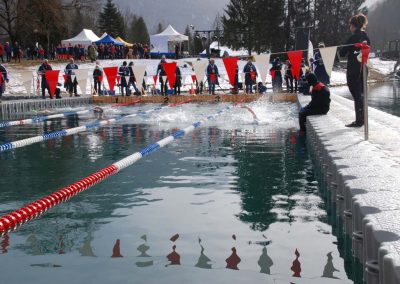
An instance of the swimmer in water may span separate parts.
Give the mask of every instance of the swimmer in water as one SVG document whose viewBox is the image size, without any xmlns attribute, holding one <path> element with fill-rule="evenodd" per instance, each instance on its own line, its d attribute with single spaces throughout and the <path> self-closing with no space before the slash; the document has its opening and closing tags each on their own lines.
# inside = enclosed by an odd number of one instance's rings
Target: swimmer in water
<svg viewBox="0 0 400 284">
<path fill-rule="evenodd" d="M 97 119 L 102 119 L 103 113 L 104 112 L 102 108 L 97 106 L 98 107 L 94 107 L 93 111 Z"/>
</svg>

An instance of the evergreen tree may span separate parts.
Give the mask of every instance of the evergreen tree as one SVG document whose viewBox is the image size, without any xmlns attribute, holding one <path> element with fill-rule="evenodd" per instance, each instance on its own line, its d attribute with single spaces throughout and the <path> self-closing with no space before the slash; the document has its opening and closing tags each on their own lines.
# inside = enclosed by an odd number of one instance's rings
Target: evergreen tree
<svg viewBox="0 0 400 284">
<path fill-rule="evenodd" d="M 194 54 L 194 40 L 191 29 L 190 28 L 188 24 L 185 29 L 184 35 L 188 36 L 188 43 L 189 41 L 188 46 L 189 44 L 188 49 L 190 55 L 193 54 Z"/>
<path fill-rule="evenodd" d="M 162 22 L 158 23 L 157 28 L 157 33 L 160 33 L 164 31 L 164 28 L 162 23 L 160 23 Z"/>
<path fill-rule="evenodd" d="M 125 29 L 124 20 L 120 12 L 113 2 L 112 0 L 107 0 L 107 2 L 103 8 L 103 11 L 99 13 L 98 27 L 101 32 L 106 32 L 114 37 L 120 36 L 125 38 Z"/>
<path fill-rule="evenodd" d="M 150 40 L 150 37 L 148 31 L 147 26 L 143 18 L 143 17 L 136 18 L 138 17 L 134 16 L 131 23 L 131 36 L 130 41 L 145 44 L 149 44 Z"/>
<path fill-rule="evenodd" d="M 282 0 L 260 0 L 256 1 L 248 0 L 231 0 L 225 10 L 225 14 L 222 18 L 224 33 L 224 42 L 236 49 L 245 47 L 250 54 L 251 50 L 255 50 L 259 53 L 281 45 L 283 40 L 282 26 L 283 20 L 284 4 Z"/>
<path fill-rule="evenodd" d="M 358 13 L 360 7 L 364 0 L 327 0 L 329 1 L 321 0 L 315 1 L 315 30 L 313 34 L 313 40 L 316 42 L 324 42 L 327 46 L 339 44 L 346 40 L 350 33 L 349 28 L 349 21 L 350 17 Z"/>
</svg>

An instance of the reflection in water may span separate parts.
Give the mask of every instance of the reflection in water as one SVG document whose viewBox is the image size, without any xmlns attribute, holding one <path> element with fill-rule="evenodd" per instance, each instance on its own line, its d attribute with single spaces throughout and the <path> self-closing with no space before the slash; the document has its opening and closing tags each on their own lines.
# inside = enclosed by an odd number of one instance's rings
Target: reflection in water
<svg viewBox="0 0 400 284">
<path fill-rule="evenodd" d="M 237 255 L 235 246 L 231 250 L 232 252 L 230 256 L 225 260 L 227 264 L 226 267 L 226 268 L 235 270 L 239 270 L 240 269 L 236 266 L 241 262 L 241 258 Z"/>
<path fill-rule="evenodd" d="M 137 256 L 139 257 L 149 257 L 151 256 L 147 254 L 147 251 L 151 248 L 146 244 L 147 242 L 147 235 L 144 235 L 140 238 L 146 242 L 146 243 L 139 245 L 137 249 L 140 253 L 141 254 Z M 150 261 L 140 261 L 136 262 L 136 266 L 139 267 L 148 267 L 153 265 L 154 264 L 153 260 L 148 260 Z"/>
<path fill-rule="evenodd" d="M 32 255 L 43 255 L 43 253 L 41 249 L 40 248 L 39 243 L 35 234 L 31 234 L 27 239 L 27 242 L 30 246 L 32 250 Z"/>
<path fill-rule="evenodd" d="M 117 239 L 115 244 L 114 245 L 113 249 L 113 253 L 111 257 L 114 258 L 119 257 L 123 257 L 120 252 L 120 241 L 121 240 Z"/>
<path fill-rule="evenodd" d="M 174 250 L 171 253 L 167 255 L 167 258 L 170 262 L 169 266 L 170 265 L 180 265 L 180 256 L 176 251 L 176 245 L 173 245 L 172 249 Z"/>
<path fill-rule="evenodd" d="M 180 254 L 176 252 L 176 245 L 174 244 L 172 248 L 173 250 L 169 255 L 168 253 L 167 258 L 170 263 L 169 265 L 180 265 Z M 170 239 L 171 242 L 176 242 L 179 237 L 179 234 L 174 234 Z"/>
<path fill-rule="evenodd" d="M 201 253 L 198 260 L 197 264 L 194 266 L 197 267 L 205 269 L 211 269 L 212 267 L 212 265 L 207 262 L 211 262 L 211 259 L 207 257 L 204 253 L 204 248 L 201 243 L 201 239 L 199 237 L 199 241 L 198 239 L 201 249 Z"/>
<path fill-rule="evenodd" d="M 329 278 L 338 279 L 338 277 L 336 277 L 332 274 L 335 272 L 340 272 L 334 266 L 333 261 L 332 252 L 329 252 L 327 255 L 327 262 L 324 268 L 323 274 L 322 277 Z"/>
<path fill-rule="evenodd" d="M 80 248 L 79 249 L 80 254 L 83 256 L 95 257 L 95 253 L 94 255 L 91 245 L 91 243 L 92 239 L 90 233 L 85 240 L 83 246 Z"/>
<path fill-rule="evenodd" d="M 63 237 L 64 236 L 60 235 L 59 240 L 59 252 L 57 253 L 61 254 L 65 254 L 65 246 L 64 242 Z"/>
<path fill-rule="evenodd" d="M 301 264 L 299 260 L 298 261 L 300 254 L 297 249 L 295 251 L 296 259 L 293 261 L 291 269 L 294 273 L 292 276 L 295 277 L 301 277 Z"/>
<path fill-rule="evenodd" d="M 6 253 L 8 252 L 9 242 L 9 235 L 7 234 L 3 236 L 3 240 L 1 242 L 1 249 L 2 253 Z"/>
<path fill-rule="evenodd" d="M 258 261 L 258 265 L 259 265 L 261 269 L 260 273 L 271 274 L 270 272 L 270 268 L 273 266 L 273 262 L 272 260 L 267 253 L 267 248 L 265 247 L 263 247 L 262 254 L 259 259 Z"/>
</svg>

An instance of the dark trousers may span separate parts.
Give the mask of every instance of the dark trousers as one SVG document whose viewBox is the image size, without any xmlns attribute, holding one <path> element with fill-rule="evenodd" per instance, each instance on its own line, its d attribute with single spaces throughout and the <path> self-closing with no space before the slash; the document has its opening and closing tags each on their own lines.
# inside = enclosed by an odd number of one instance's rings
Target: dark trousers
<svg viewBox="0 0 400 284">
<path fill-rule="evenodd" d="M 358 76 L 347 76 L 348 87 L 351 94 L 354 100 L 354 102 L 356 122 L 362 124 L 364 123 L 364 109 L 363 82 L 363 78 L 360 73 L 360 75 Z"/>
<path fill-rule="evenodd" d="M 253 84 L 246 84 L 246 93 L 253 93 Z"/>
<path fill-rule="evenodd" d="M 70 79 L 68 82 L 68 88 L 67 88 L 69 93 L 72 94 L 72 93 L 76 95 L 77 93 L 77 83 L 76 78 L 73 83 Z"/>
<path fill-rule="evenodd" d="M 100 95 L 102 91 L 101 88 L 101 84 L 100 80 L 96 79 L 94 81 L 94 88 L 96 92 L 96 93 Z"/>
<path fill-rule="evenodd" d="M 42 99 L 45 99 L 45 91 L 47 88 L 47 90 L 50 95 L 50 90 L 48 86 L 47 82 L 43 77 L 41 83 Z"/>
<path fill-rule="evenodd" d="M 129 96 L 130 94 L 128 84 L 125 77 L 121 77 L 121 94 L 123 97 L 125 92 L 126 96 Z"/>
<path fill-rule="evenodd" d="M 320 110 L 308 109 L 302 109 L 299 113 L 299 122 L 300 130 L 305 131 L 306 131 L 306 120 L 307 116 L 314 115 L 323 115 L 327 113 Z"/>
<path fill-rule="evenodd" d="M 174 87 L 174 93 L 178 95 L 182 94 L 181 93 L 181 85 L 179 84 L 175 84 Z"/>
<path fill-rule="evenodd" d="M 167 93 L 168 88 L 167 83 L 168 83 L 168 79 L 165 80 L 165 83 L 164 81 L 162 77 L 163 76 L 160 76 L 159 81 L 160 81 L 161 89 L 161 93 L 162 95 L 166 95 Z"/>
</svg>

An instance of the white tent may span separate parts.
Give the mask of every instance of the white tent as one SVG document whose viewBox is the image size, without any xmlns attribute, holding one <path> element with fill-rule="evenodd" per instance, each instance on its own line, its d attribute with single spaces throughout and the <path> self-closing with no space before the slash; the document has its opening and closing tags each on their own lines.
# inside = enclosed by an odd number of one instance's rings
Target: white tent
<svg viewBox="0 0 400 284">
<path fill-rule="evenodd" d="M 94 42 L 99 40 L 99 38 L 92 30 L 84 29 L 75 37 L 68 39 L 64 40 L 63 39 L 61 43 L 67 45 L 71 44 L 72 45 L 82 45 L 86 47 L 90 45 Z"/>
<path fill-rule="evenodd" d="M 102 33 L 104 34 L 98 39 L 103 39 L 104 38 L 108 35 L 107 32 Z"/>
<path fill-rule="evenodd" d="M 188 36 L 178 33 L 170 24 L 163 32 L 155 35 L 150 36 L 151 50 L 151 52 L 167 53 L 171 52 L 175 52 L 175 44 L 177 43 L 181 43 L 187 41 L 188 41 Z"/>
</svg>

